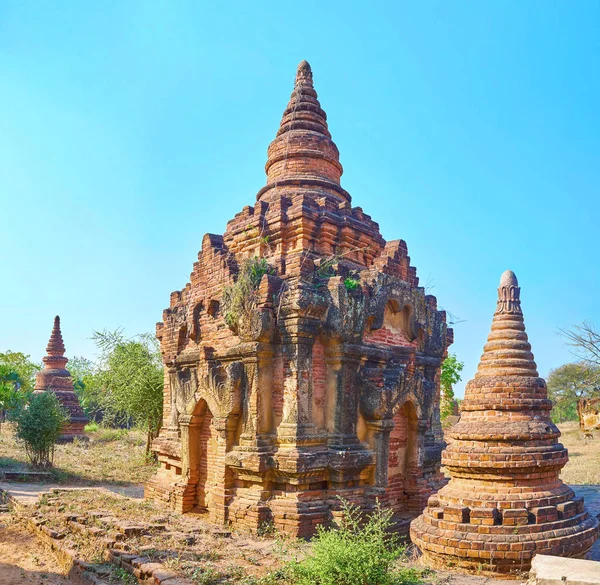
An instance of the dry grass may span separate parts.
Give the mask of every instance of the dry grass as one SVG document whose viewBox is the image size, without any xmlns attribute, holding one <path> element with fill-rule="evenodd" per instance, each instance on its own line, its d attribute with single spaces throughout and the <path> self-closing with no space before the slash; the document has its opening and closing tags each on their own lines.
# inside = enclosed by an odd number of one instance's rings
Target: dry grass
<svg viewBox="0 0 600 585">
<path fill-rule="evenodd" d="M 558 426 L 562 434 L 561 441 L 569 452 L 569 461 L 561 473 L 561 479 L 568 484 L 600 484 L 600 433 L 596 432 L 594 439 L 590 440 L 586 443 L 580 430 L 578 422 L 569 422 L 560 424 Z"/>
<path fill-rule="evenodd" d="M 57 445 L 54 460 L 54 466 L 51 470 L 55 481 L 62 483 L 85 485 L 113 484 L 120 485 L 143 484 L 152 476 L 156 469 L 154 464 L 147 461 L 144 453 L 145 443 L 145 434 L 136 430 L 127 431 L 110 429 L 101 429 L 87 434 L 89 442 L 76 442 L 63 445 Z M 25 470 L 29 468 L 24 448 L 15 440 L 8 425 L 3 425 L 0 435 L 0 469 Z"/>
</svg>

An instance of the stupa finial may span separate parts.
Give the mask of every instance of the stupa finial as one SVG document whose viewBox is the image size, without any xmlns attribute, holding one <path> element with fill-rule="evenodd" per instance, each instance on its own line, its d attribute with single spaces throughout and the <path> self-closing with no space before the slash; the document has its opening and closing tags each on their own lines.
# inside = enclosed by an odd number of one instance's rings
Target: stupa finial
<svg viewBox="0 0 600 585">
<path fill-rule="evenodd" d="M 312 70 L 309 63 L 305 59 L 298 65 L 295 82 L 295 87 L 302 85 L 307 85 L 313 88 L 313 81 Z"/>
<path fill-rule="evenodd" d="M 65 349 L 60 326 L 60 317 L 57 315 L 54 319 L 54 323 L 53 327 L 46 350 L 47 354 L 43 359 L 46 369 L 64 368 L 69 359 L 64 357 Z"/>
<path fill-rule="evenodd" d="M 502 275 L 500 281 L 500 287 L 507 286 L 518 286 L 518 282 L 517 278 L 515 274 L 512 270 L 506 270 Z"/>
<path fill-rule="evenodd" d="M 520 289 L 516 275 L 508 269 L 501 276 L 496 310 L 494 314 L 491 330 L 475 377 L 488 376 L 538 376 L 537 368 L 525 328 L 520 298 Z"/>
</svg>

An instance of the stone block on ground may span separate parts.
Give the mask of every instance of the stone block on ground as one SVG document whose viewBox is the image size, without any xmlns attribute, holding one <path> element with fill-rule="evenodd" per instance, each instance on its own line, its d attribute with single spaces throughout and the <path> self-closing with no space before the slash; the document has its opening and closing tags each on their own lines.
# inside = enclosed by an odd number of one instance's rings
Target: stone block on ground
<svg viewBox="0 0 600 585">
<path fill-rule="evenodd" d="M 533 560 L 530 574 L 529 585 L 600 585 L 600 562 L 587 560 L 566 558 L 546 555 L 536 555 Z"/>
</svg>

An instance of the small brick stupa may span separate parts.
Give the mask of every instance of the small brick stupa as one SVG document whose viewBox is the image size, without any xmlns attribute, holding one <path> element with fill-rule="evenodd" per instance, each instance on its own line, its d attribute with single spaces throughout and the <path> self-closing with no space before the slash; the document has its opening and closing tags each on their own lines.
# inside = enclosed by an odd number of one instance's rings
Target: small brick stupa
<svg viewBox="0 0 600 585">
<path fill-rule="evenodd" d="M 420 548 L 429 564 L 437 568 L 456 566 L 498 574 L 508 574 L 529 570 L 533 555 L 583 556 L 597 538 L 598 520 L 587 513 L 582 498 L 575 498 L 572 490 L 559 479 L 560 471 L 568 461 L 567 450 L 558 441 L 560 432 L 550 419 L 551 401 L 547 398 L 546 382 L 539 377 L 525 330 L 520 300 L 520 289 L 514 272 L 506 271 L 502 276 L 498 293 L 498 302 L 490 333 L 475 377 L 466 386 L 461 419 L 449 432 L 450 443 L 441 458 L 451 476 L 450 482 L 435 495 L 431 496 L 424 513 L 411 524 L 411 539 Z"/>
<path fill-rule="evenodd" d="M 87 439 L 83 429 L 89 420 L 85 415 L 74 392 L 71 374 L 65 369 L 68 359 L 64 357 L 65 349 L 60 328 L 60 316 L 55 316 L 54 325 L 47 348 L 47 355 L 43 358 L 44 368 L 36 374 L 35 392 L 50 391 L 54 392 L 61 404 L 67 411 L 71 419 L 64 427 L 58 442 L 70 442 L 77 437 L 83 440 Z"/>
<path fill-rule="evenodd" d="M 421 512 L 430 494 L 440 487 L 441 427 L 439 413 L 439 369 L 452 335 L 434 297 L 424 293 L 402 240 L 385 242 L 376 223 L 361 208 L 352 206 L 350 194 L 340 186 L 342 167 L 315 90 L 310 66 L 303 61 L 298 68 L 294 89 L 276 136 L 268 148 L 267 179 L 253 207 L 247 206 L 229 222 L 224 235 L 206 234 L 187 286 L 173 293 L 157 329 L 166 372 L 162 429 L 153 445 L 161 468 L 146 486 L 146 495 L 180 511 L 205 511 L 211 520 L 254 530 L 266 522 L 292 535 L 309 536 L 317 524 L 330 522 L 340 506 L 339 495 L 368 511 L 378 499 L 395 512 L 396 527 L 407 532 L 409 519 Z M 256 287 L 236 288 L 249 262 L 263 273 Z M 237 306 L 227 301 L 232 285 L 237 292 Z"/>
</svg>

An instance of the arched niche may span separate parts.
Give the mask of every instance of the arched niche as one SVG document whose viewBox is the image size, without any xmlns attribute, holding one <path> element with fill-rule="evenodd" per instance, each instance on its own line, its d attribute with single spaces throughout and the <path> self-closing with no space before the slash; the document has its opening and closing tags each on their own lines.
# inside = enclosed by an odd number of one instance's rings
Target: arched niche
<svg viewBox="0 0 600 585">
<path fill-rule="evenodd" d="M 201 313 L 204 308 L 203 302 L 199 302 L 194 306 L 191 317 L 191 326 L 189 329 L 189 338 L 196 343 L 200 341 L 201 334 L 200 321 L 201 317 Z"/>
<path fill-rule="evenodd" d="M 412 497 L 416 484 L 418 457 L 418 417 L 414 404 L 410 401 L 406 401 L 395 413 L 393 419 L 394 426 L 390 434 L 388 468 L 388 482 L 387 489 L 390 505 L 395 511 L 410 510 Z"/>
<path fill-rule="evenodd" d="M 185 347 L 187 343 L 188 335 L 188 329 L 186 324 L 184 324 L 178 329 L 177 348 L 177 353 L 180 353 Z"/>
<path fill-rule="evenodd" d="M 372 316 L 367 319 L 364 338 L 366 342 L 393 346 L 402 345 L 414 345 L 414 342 L 417 337 L 412 324 L 414 311 L 412 306 L 408 304 L 401 304 L 397 299 L 389 299 L 384 308 L 383 315 L 379 314 L 379 318 Z"/>
<path fill-rule="evenodd" d="M 384 312 L 383 326 L 394 334 L 403 336 L 408 341 L 412 342 L 415 338 L 411 324 L 411 319 L 413 310 L 410 305 L 401 306 L 395 299 L 390 299 L 386 304 Z"/>
<path fill-rule="evenodd" d="M 195 507 L 206 510 L 210 505 L 212 488 L 214 483 L 213 476 L 216 470 L 217 443 L 218 439 L 217 434 L 212 424 L 213 416 L 205 400 L 201 398 L 196 405 L 190 418 L 189 427 L 189 481 L 195 485 Z"/>
</svg>

